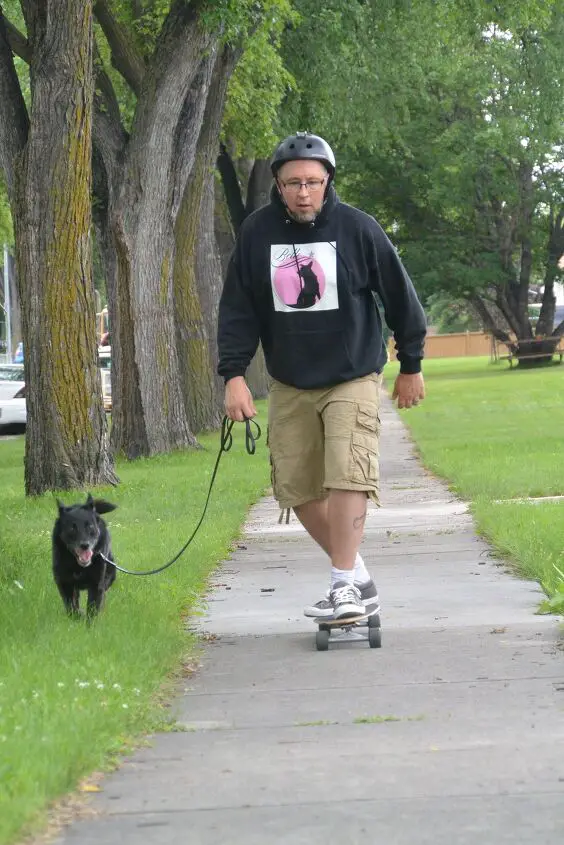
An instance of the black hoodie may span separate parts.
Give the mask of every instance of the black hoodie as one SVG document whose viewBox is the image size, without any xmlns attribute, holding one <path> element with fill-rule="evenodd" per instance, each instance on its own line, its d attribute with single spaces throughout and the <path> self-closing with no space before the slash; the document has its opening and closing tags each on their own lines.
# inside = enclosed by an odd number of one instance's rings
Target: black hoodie
<svg viewBox="0 0 564 845">
<path fill-rule="evenodd" d="M 220 302 L 218 323 L 219 373 L 225 380 L 244 374 L 261 340 L 269 375 L 282 383 L 305 389 L 328 387 L 381 370 L 387 359 L 380 317 L 373 293 L 381 300 L 387 325 L 393 330 L 402 374 L 420 372 L 426 328 L 425 315 L 412 284 L 395 249 L 378 223 L 369 215 L 340 201 L 332 185 L 321 212 L 312 224 L 297 223 L 289 217 L 276 189 L 272 191 L 270 203 L 251 214 L 243 223 L 230 261 Z"/>
</svg>

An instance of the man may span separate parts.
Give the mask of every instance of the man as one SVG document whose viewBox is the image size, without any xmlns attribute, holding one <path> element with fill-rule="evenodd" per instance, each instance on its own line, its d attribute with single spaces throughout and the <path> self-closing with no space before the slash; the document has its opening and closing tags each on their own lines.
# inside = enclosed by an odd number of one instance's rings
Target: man
<svg viewBox="0 0 564 845">
<path fill-rule="evenodd" d="M 280 142 L 271 162 L 274 181 L 270 202 L 243 222 L 229 266 L 220 303 L 218 324 L 219 374 L 226 380 L 225 409 L 230 419 L 241 421 L 257 413 L 244 377 L 260 339 L 272 384 L 269 400 L 269 443 L 274 494 L 282 509 L 292 508 L 303 526 L 332 560 L 331 581 L 327 596 L 305 609 L 305 615 L 344 618 L 378 609 L 378 592 L 358 552 L 363 534 L 368 497 L 378 504 L 379 390 L 382 370 L 387 358 L 380 317 L 374 298 L 375 293 L 383 305 L 386 322 L 393 331 L 401 369 L 392 392 L 400 408 L 411 408 L 425 397 L 421 365 L 426 327 L 425 315 L 410 280 L 386 234 L 372 217 L 340 201 L 333 186 L 336 159 L 328 143 L 314 134 L 297 133 Z"/>
</svg>

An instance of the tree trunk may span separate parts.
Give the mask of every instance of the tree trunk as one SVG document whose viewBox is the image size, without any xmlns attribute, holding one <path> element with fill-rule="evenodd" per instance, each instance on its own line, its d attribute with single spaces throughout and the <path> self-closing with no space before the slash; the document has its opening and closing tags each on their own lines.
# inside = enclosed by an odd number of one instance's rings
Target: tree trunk
<svg viewBox="0 0 564 845">
<path fill-rule="evenodd" d="M 214 182 L 214 192 L 215 196 L 214 211 L 214 227 L 215 237 L 218 248 L 221 265 L 222 278 L 224 277 L 227 270 L 229 260 L 234 247 L 235 240 L 235 236 L 225 196 L 224 186 L 222 180 L 216 176 Z"/>
<path fill-rule="evenodd" d="M 519 184 L 521 197 L 520 223 L 521 256 L 519 286 L 515 289 L 516 297 L 516 309 L 520 327 L 520 339 L 532 338 L 532 330 L 528 310 L 529 290 L 533 259 L 532 237 L 534 204 L 533 167 L 527 163 L 522 163 L 520 170 L 520 180 Z"/>
<path fill-rule="evenodd" d="M 218 169 L 222 180 L 225 198 L 232 227 L 236 235 L 246 215 L 246 214 L 239 181 L 234 163 L 225 144 L 221 143 L 217 163 Z"/>
<path fill-rule="evenodd" d="M 205 180 L 199 218 L 198 233 L 196 247 L 196 276 L 202 312 L 204 317 L 209 352 L 210 374 L 210 382 L 212 390 L 212 401 L 209 406 L 213 413 L 212 424 L 219 425 L 224 412 L 224 397 L 223 380 L 217 373 L 218 357 L 216 336 L 219 300 L 222 288 L 221 261 L 214 231 L 214 209 L 215 193 L 214 189 L 215 175 L 208 170 Z"/>
<path fill-rule="evenodd" d="M 554 324 L 556 305 L 556 298 L 554 292 L 554 284 L 560 272 L 559 263 L 564 254 L 564 206 L 561 206 L 555 218 L 553 209 L 551 209 L 549 236 L 544 281 L 544 289 L 540 314 L 536 330 L 537 334 L 546 336 L 554 334 Z M 558 327 L 560 335 L 564 329 L 564 324 Z"/>
<path fill-rule="evenodd" d="M 175 260 L 175 224 L 187 176 L 191 170 L 214 60 L 214 40 L 194 19 L 188 28 L 172 20 L 155 55 L 151 78 L 146 80 L 137 108 L 120 175 L 110 186 L 109 226 L 117 260 L 117 293 L 112 320 L 113 344 L 120 345 L 120 358 L 116 376 L 116 428 L 112 441 L 116 448 L 131 457 L 165 452 L 177 447 L 197 445 L 185 411 L 175 337 L 173 286 L 173 271 Z M 189 17 L 191 10 L 177 3 L 179 18 Z"/>
<path fill-rule="evenodd" d="M 28 3 L 28 29 L 33 51 L 31 70 L 32 109 L 30 133 L 16 174 L 13 212 L 25 351 L 27 430 L 25 460 L 25 493 L 38 494 L 50 489 L 81 488 L 117 482 L 107 450 L 107 433 L 97 361 L 94 294 L 91 258 L 91 136 L 92 114 L 92 0 L 59 0 L 56 10 Z"/>
<path fill-rule="evenodd" d="M 270 191 L 273 181 L 269 159 L 256 159 L 254 163 L 250 174 L 246 198 L 246 215 L 250 214 L 257 209 L 269 203 L 270 195 Z"/>
<path fill-rule="evenodd" d="M 193 168 L 185 190 L 176 228 L 176 258 L 174 270 L 174 286 L 177 348 L 181 365 L 184 401 L 189 421 L 195 431 L 216 428 L 220 422 L 223 403 L 222 389 L 217 375 L 216 330 L 218 300 L 221 290 L 221 267 L 214 235 L 213 182 L 219 135 L 228 83 L 238 58 L 238 52 L 227 46 L 216 60 L 198 141 Z"/>
</svg>

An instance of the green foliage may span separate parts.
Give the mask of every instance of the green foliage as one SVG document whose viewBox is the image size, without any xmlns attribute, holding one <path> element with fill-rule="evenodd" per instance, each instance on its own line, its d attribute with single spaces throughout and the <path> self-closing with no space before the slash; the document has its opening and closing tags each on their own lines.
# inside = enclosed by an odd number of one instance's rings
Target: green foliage
<svg viewBox="0 0 564 845">
<path fill-rule="evenodd" d="M 110 7 L 117 20 L 122 24 L 126 26 L 129 33 L 133 38 L 136 49 L 145 57 L 149 57 L 152 53 L 163 24 L 170 10 L 171 4 L 170 0 L 119 0 L 111 0 Z"/>
<path fill-rule="evenodd" d="M 381 218 L 392 229 L 410 271 L 424 295 L 443 290 L 459 297 L 469 297 L 474 291 L 487 298 L 518 284 L 523 239 L 530 239 L 533 250 L 532 282 L 541 282 L 546 268 L 549 209 L 559 205 L 564 197 L 559 160 L 564 127 L 564 66 L 561 51 L 564 35 L 564 5 L 563 1 L 499 4 L 493 11 L 490 3 L 440 4 L 413 0 L 410 17 L 399 13 L 385 37 L 394 46 L 389 68 L 378 63 L 378 85 L 388 93 L 385 131 L 370 119 L 362 122 L 365 140 L 345 142 L 342 156 L 344 195 Z M 524 175 L 529 168 L 533 172 L 532 217 L 527 216 Z M 366 112 L 379 108 L 376 97 Z"/>
<path fill-rule="evenodd" d="M 0 172 L 0 250 L 4 243 L 11 245 L 13 245 L 13 234 L 12 221 L 8 199 L 4 182 Z"/>
<path fill-rule="evenodd" d="M 553 568 L 557 574 L 558 582 L 554 590 L 554 594 L 540 605 L 540 612 L 547 613 L 552 613 L 559 614 L 564 616 L 564 572 L 553 563 Z M 564 549 L 562 553 L 564 556 Z"/>
<path fill-rule="evenodd" d="M 230 43 L 236 46 L 243 43 L 262 27 L 266 24 L 272 33 L 276 34 L 293 17 L 291 0 L 209 0 L 203 6 L 201 17 L 203 24 L 211 29 L 220 31 L 225 42 Z"/>
<path fill-rule="evenodd" d="M 269 19 L 251 37 L 230 81 L 223 123 L 223 136 L 233 140 L 237 157 L 268 157 L 275 145 L 278 135 L 276 131 L 281 104 L 285 96 L 296 88 L 292 75 L 285 68 L 278 48 L 280 39 L 282 21 L 277 21 L 276 30 L 272 30 L 272 23 Z"/>
<path fill-rule="evenodd" d="M 428 322 L 439 334 L 472 331 L 479 331 L 483 328 L 476 316 L 470 309 L 466 301 L 454 299 L 449 295 L 438 292 L 431 295 L 425 303 Z"/>
</svg>

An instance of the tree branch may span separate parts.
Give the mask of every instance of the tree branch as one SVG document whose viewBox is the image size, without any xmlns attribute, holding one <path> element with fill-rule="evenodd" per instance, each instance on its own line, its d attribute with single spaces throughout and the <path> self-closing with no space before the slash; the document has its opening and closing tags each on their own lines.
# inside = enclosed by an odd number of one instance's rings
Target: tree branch
<svg viewBox="0 0 564 845">
<path fill-rule="evenodd" d="M 245 208 L 235 167 L 232 159 L 225 145 L 221 142 L 220 151 L 217 160 L 217 166 L 221 177 L 230 218 L 235 234 L 237 234 L 242 223 L 245 217 Z"/>
<path fill-rule="evenodd" d="M 0 6 L 0 165 L 5 175 L 8 192 L 11 202 L 14 198 L 15 191 L 16 160 L 24 149 L 27 141 L 29 129 L 29 119 L 25 103 L 15 68 L 11 47 L 8 36 L 6 22 Z"/>
<path fill-rule="evenodd" d="M 23 60 L 28 64 L 31 62 L 32 51 L 28 40 L 8 19 L 4 18 L 5 28 L 8 41 L 13 53 Z"/>
<path fill-rule="evenodd" d="M 132 37 L 128 33 L 124 25 L 115 18 L 106 0 L 96 0 L 94 7 L 94 14 L 105 35 L 111 50 L 113 67 L 122 75 L 135 94 L 139 95 L 145 73 L 145 64 L 143 58 L 136 48 Z"/>
<path fill-rule="evenodd" d="M 179 119 L 175 134 L 175 151 L 173 157 L 176 164 L 171 171 L 171 184 L 173 200 L 173 218 L 180 208 L 186 186 L 195 161 L 198 139 L 208 99 L 217 59 L 217 49 L 215 45 L 201 61 L 199 69 L 186 96 Z"/>
<path fill-rule="evenodd" d="M 103 160 L 107 172 L 110 173 L 117 162 L 118 153 L 124 148 L 128 137 L 121 120 L 121 115 L 117 98 L 110 78 L 106 72 L 95 40 L 94 42 L 94 59 L 95 81 L 93 133 L 93 143 Z"/>
<path fill-rule="evenodd" d="M 482 297 L 476 293 L 472 293 L 469 297 L 468 300 L 479 316 L 485 326 L 493 335 L 496 339 L 510 346 L 512 345 L 509 335 L 497 325 L 496 320 L 490 312 Z"/>
</svg>

